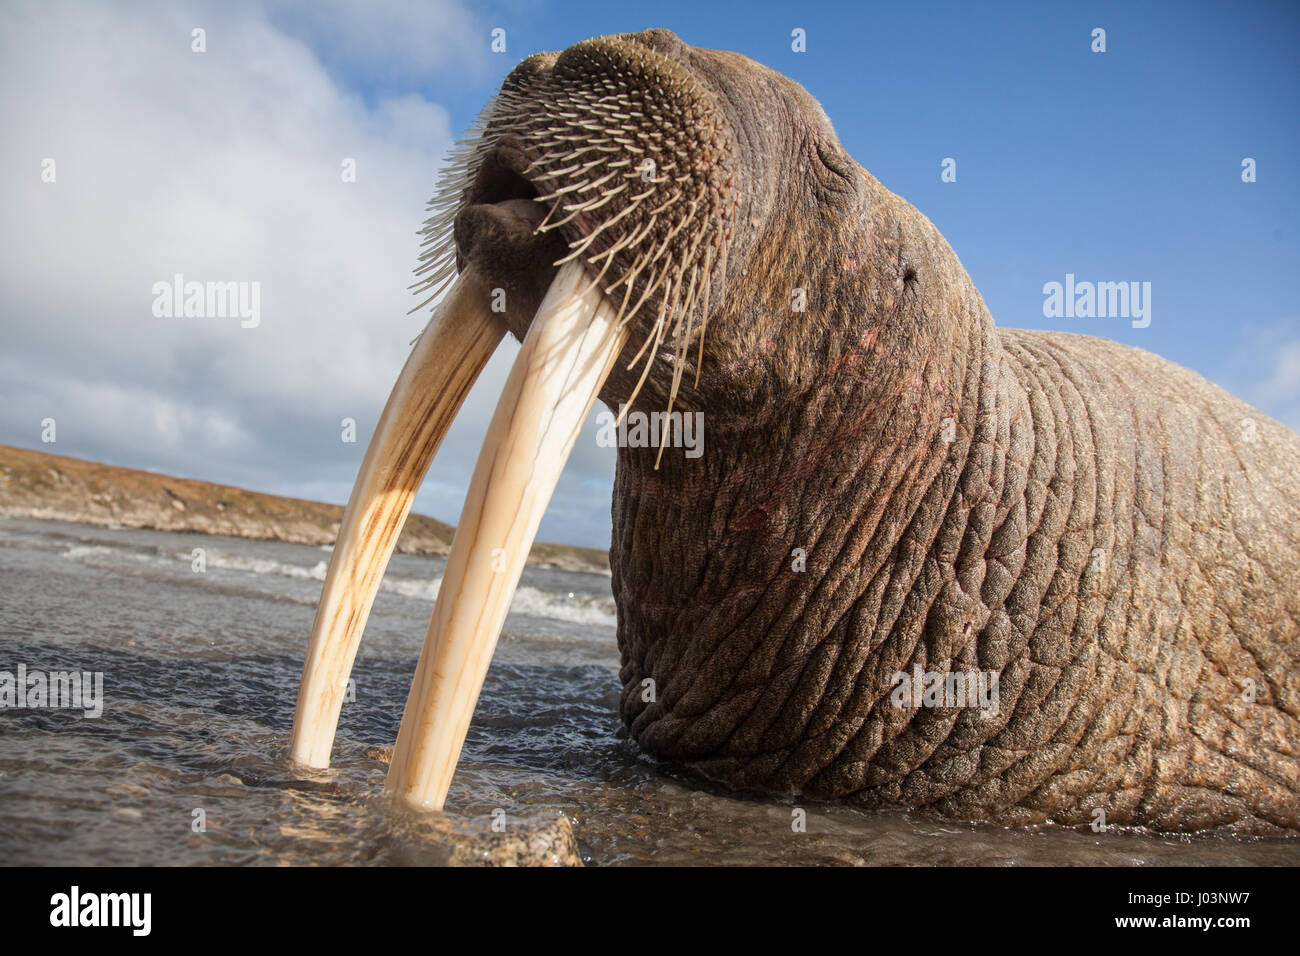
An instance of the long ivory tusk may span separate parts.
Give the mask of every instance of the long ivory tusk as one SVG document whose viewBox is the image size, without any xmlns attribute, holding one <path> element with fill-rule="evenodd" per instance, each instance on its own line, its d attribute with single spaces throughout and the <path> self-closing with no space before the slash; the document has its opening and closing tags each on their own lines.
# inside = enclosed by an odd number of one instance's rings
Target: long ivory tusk
<svg viewBox="0 0 1300 956">
<path fill-rule="evenodd" d="M 462 277 L 447 295 L 419 338 L 394 386 L 367 451 L 347 505 L 322 592 L 308 648 L 293 724 L 291 756 L 296 763 L 314 768 L 328 768 L 341 705 L 364 627 L 383 574 L 413 502 L 438 446 L 468 392 L 505 333 L 504 322 L 487 309 L 488 298 L 471 278 Z"/>
<path fill-rule="evenodd" d="M 579 292 L 587 282 L 578 262 L 561 267 L 532 323 L 500 399 L 475 468 L 407 703 L 388 775 L 388 791 L 412 807 L 441 810 L 495 645 L 540 521 L 580 429 L 627 336 L 598 287 Z"/>
</svg>

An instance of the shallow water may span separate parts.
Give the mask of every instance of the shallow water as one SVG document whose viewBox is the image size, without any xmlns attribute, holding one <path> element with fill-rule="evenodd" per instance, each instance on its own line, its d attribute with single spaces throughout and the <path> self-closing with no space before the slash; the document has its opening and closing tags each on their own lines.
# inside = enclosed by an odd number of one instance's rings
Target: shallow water
<svg viewBox="0 0 1300 956">
<path fill-rule="evenodd" d="M 396 814 L 380 796 L 387 767 L 375 749 L 393 743 L 441 572 L 440 559 L 395 556 L 370 620 L 354 673 L 356 700 L 345 703 L 331 771 L 311 776 L 292 771 L 284 757 L 304 651 L 329 549 L 271 542 L 0 518 L 0 669 L 102 671 L 103 714 L 89 719 L 78 710 L 0 709 L 0 864 L 240 864 L 441 863 L 447 848 L 408 815 Z M 494 811 L 504 810 L 508 827 L 564 816 L 571 821 L 583 858 L 591 864 L 1300 864 L 1300 841 L 1207 835 L 1164 837 L 1115 829 L 1103 834 L 1048 828 L 1013 829 L 965 825 L 899 812 L 873 813 L 809 802 L 737 797 L 643 755 L 620 733 L 614 610 L 607 576 L 528 568 L 496 652 L 446 807 L 464 829 L 490 831 Z M 194 548 L 205 549 L 206 571 L 191 570 Z M 806 811 L 806 833 L 791 828 L 795 808 Z M 192 827 L 198 809 L 205 817 L 203 833 Z"/>
</svg>

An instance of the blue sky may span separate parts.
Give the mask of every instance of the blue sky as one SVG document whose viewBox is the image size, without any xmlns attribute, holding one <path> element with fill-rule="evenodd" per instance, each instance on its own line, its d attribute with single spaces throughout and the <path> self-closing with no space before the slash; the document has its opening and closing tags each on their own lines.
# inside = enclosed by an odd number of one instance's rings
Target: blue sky
<svg viewBox="0 0 1300 956">
<path fill-rule="evenodd" d="M 1066 329 L 1137 345 L 1192 368 L 1294 428 L 1300 428 L 1300 307 L 1296 301 L 1300 200 L 1295 161 L 1300 154 L 1300 5 L 1292 3 L 1036 4 L 597 3 L 575 2 L 367 5 L 340 0 L 322 4 L 207 4 L 9 7 L 0 29 L 1 119 L 13 133 L 0 150 L 0 170 L 14 215 L 0 229 L 9 256 L 0 278 L 0 442 L 38 448 L 41 418 L 58 417 L 61 438 L 47 450 L 341 503 L 418 319 L 403 315 L 423 203 L 434 187 L 441 154 L 521 57 L 605 33 L 667 26 L 693 45 L 737 50 L 799 81 L 821 102 L 848 151 L 883 183 L 925 212 L 954 246 L 1000 326 Z M 262 277 L 267 317 L 261 330 L 151 324 L 143 288 L 175 271 L 215 278 Z M 606 546 L 613 455 L 582 438 L 540 532 L 547 539 Z M 479 442 L 514 349 L 508 345 L 493 361 L 443 448 L 416 508 L 454 523 Z M 1044 319 L 1042 286 L 1070 273 L 1080 280 L 1151 282 L 1151 326 L 1135 330 L 1125 318 Z M 338 156 L 358 156 L 362 175 L 352 191 L 337 187 Z M 34 180 L 39 157 L 61 155 L 59 191 Z M 209 30 L 209 53 L 198 59 L 183 48 L 195 23 Z M 356 417 L 359 443 L 340 445 L 338 420 Z M 489 52 L 492 28 L 506 29 L 507 53 Z M 957 182 L 940 182 L 940 161 L 956 159 Z M 1241 182 L 1242 158 L 1256 160 L 1257 182 Z M 1093 28 L 1106 29 L 1106 53 L 1090 51 Z M 806 30 L 807 52 L 791 51 L 792 29 Z"/>
<path fill-rule="evenodd" d="M 669 2 L 644 5 L 574 2 L 491 8 L 482 18 L 508 30 L 509 55 L 496 57 L 489 81 L 467 87 L 465 96 L 439 96 L 459 124 L 468 122 L 520 54 L 566 46 L 578 36 L 667 26 L 693 45 L 740 51 L 798 81 L 821 102 L 847 150 L 885 185 L 917 206 L 949 238 L 1000 324 L 1095 333 L 1150 349 L 1226 382 L 1235 348 L 1252 349 L 1247 329 L 1300 318 L 1296 297 L 1300 212 L 1300 4 L 1170 3 L 1159 4 L 787 3 L 720 4 Z M 1042 318 L 1042 285 L 1069 272 L 1079 277 L 1153 282 L 1153 325 L 1138 331 L 1121 321 L 1055 322 Z M 941 183 L 938 164 L 947 156 L 957 159 L 957 183 Z M 1240 162 L 1247 155 L 1257 160 L 1258 181 L 1242 184 Z M 791 52 L 790 30 L 807 30 L 807 53 Z M 1106 29 L 1107 52 L 1090 50 L 1092 28 Z"/>
</svg>

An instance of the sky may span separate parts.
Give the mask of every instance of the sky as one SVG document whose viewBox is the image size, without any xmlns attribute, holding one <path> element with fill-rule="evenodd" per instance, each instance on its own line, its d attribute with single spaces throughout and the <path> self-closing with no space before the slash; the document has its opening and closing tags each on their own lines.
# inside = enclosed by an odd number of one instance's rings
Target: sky
<svg viewBox="0 0 1300 956">
<path fill-rule="evenodd" d="M 520 58 L 601 34 L 667 26 L 692 45 L 737 50 L 801 82 L 821 103 L 850 154 L 933 221 L 959 255 L 999 325 L 1096 334 L 1150 350 L 1190 368 L 1300 431 L 1300 184 L 1300 5 L 1293 3 L 1056 4 L 728 2 L 409 2 L 10 2 L 0 4 L 0 398 L 0 443 L 343 504 L 389 389 L 427 313 L 408 315 L 420 225 L 445 153 Z M 517 345 L 508 339 L 488 365 L 440 450 L 414 508 L 456 523 L 475 459 Z M 589 420 L 540 528 L 540 539 L 608 547 L 614 450 L 598 446 Z M 1140 328 L 1127 318 L 1044 317 L 1045 283 L 1150 282 L 1150 324 Z M 158 315 L 156 283 L 185 279 L 259 283 L 258 320 Z M 492 52 L 493 29 L 505 30 L 505 53 Z M 355 442 L 344 441 L 343 419 L 356 420 Z M 1105 30 L 1105 52 L 1093 52 L 1095 29 Z M 803 30 L 805 50 L 794 51 L 792 31 Z M 1256 181 L 1242 181 L 1247 158 Z"/>
</svg>

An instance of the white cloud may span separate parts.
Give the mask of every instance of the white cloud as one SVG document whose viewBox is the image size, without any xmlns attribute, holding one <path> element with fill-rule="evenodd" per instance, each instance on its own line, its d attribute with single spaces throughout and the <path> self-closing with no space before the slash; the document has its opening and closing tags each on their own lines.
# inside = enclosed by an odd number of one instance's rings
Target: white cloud
<svg viewBox="0 0 1300 956">
<path fill-rule="evenodd" d="M 1289 399 L 1294 402 L 1300 395 L 1300 339 L 1283 343 L 1275 348 L 1273 368 L 1269 378 L 1262 383 L 1260 391 L 1271 398 L 1278 399 Z"/>
<path fill-rule="evenodd" d="M 422 317 L 406 315 L 423 211 L 453 133 L 445 107 L 407 89 L 363 95 L 347 85 L 347 70 L 373 69 L 388 78 L 468 68 L 483 37 L 471 14 L 453 2 L 372 11 L 346 2 L 297 8 L 191 3 L 128 5 L 5 4 L 0 10 L 0 128 L 6 130 L 0 160 L 5 206 L 0 235 L 0 442 L 36 446 L 42 417 L 57 417 L 60 443 L 51 450 L 285 493 L 344 501 L 366 441 Z M 453 522 L 514 348 L 495 358 L 448 437 L 417 507 Z M 151 315 L 152 285 L 180 272 L 188 279 L 261 283 L 261 323 L 245 330 L 237 318 L 159 319 Z M 547 521 L 542 535 L 587 543 L 607 540 L 607 498 L 583 527 Z M 583 476 L 565 476 L 556 503 L 568 514 L 590 499 Z M 612 458 L 579 450 L 574 464 L 608 485 Z M 357 445 L 338 440 L 343 417 L 358 420 Z M 191 29 L 206 30 L 207 53 L 191 53 Z M 45 158 L 56 161 L 57 182 L 40 181 Z M 341 163 L 356 161 L 357 183 L 342 182 Z"/>
<path fill-rule="evenodd" d="M 1253 390 L 1260 405 L 1272 409 L 1278 420 L 1294 430 L 1300 431 L 1300 337 L 1272 345 L 1271 350 L 1272 366 L 1267 377 Z"/>
<path fill-rule="evenodd" d="M 1244 323 L 1239 330 L 1244 344 L 1227 358 L 1228 370 L 1219 383 L 1229 391 L 1296 431 L 1300 431 L 1300 321 L 1289 317 L 1270 324 Z"/>
<path fill-rule="evenodd" d="M 267 6 L 271 22 L 293 34 L 305 37 L 326 63 L 339 69 L 364 69 L 369 81 L 396 82 L 427 78 L 447 68 L 468 69 L 477 73 L 485 73 L 485 59 L 489 52 L 489 29 L 458 3 L 447 0 L 417 0 L 377 3 L 367 0 L 314 0 L 308 3 L 273 0 Z"/>
</svg>

